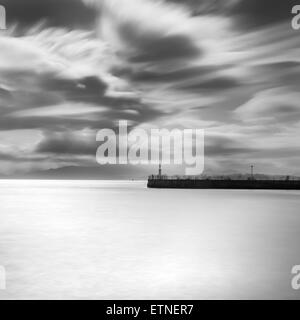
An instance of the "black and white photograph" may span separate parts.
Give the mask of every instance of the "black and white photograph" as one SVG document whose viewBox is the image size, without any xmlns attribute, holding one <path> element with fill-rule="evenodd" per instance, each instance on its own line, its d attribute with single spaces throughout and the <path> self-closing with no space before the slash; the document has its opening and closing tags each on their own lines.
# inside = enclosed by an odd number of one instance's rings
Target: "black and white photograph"
<svg viewBox="0 0 300 320">
<path fill-rule="evenodd" d="M 300 0 L 0 0 L 0 300 L 90 300 L 107 301 L 106 315 L 111 319 L 138 318 L 143 313 L 183 317 L 193 313 L 193 303 L 175 305 L 172 301 L 237 300 L 300 300 Z M 129 303 L 127 310 L 112 301 L 170 301 L 169 305 L 153 306 L 146 310 Z"/>
</svg>

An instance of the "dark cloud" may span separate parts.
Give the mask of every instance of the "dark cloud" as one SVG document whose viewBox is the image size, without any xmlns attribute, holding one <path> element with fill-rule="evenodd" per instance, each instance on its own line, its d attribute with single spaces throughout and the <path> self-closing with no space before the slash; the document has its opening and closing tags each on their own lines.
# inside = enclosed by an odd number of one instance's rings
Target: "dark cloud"
<svg viewBox="0 0 300 320">
<path fill-rule="evenodd" d="M 42 130 L 44 129 L 56 131 L 64 131 L 69 129 L 76 130 L 80 130 L 84 128 L 110 128 L 113 124 L 113 119 L 104 119 L 99 115 L 91 115 L 91 119 L 86 119 L 81 117 L 61 116 L 21 116 L 12 116 L 8 114 L 0 117 L 0 130 L 6 130 L 33 129 L 38 129 Z"/>
<path fill-rule="evenodd" d="M 2 89 L 0 86 L 0 110 L 4 111 L 5 109 L 6 111 L 9 106 L 9 102 L 11 99 L 11 94 L 8 90 Z M 1 111 L 0 112 L 1 115 Z"/>
<path fill-rule="evenodd" d="M 107 91 L 108 85 L 101 79 L 95 76 L 91 76 L 75 79 L 64 78 L 59 74 L 47 72 L 21 71 L 7 71 L 2 75 L 9 84 L 15 88 L 11 91 L 1 89 L 0 94 L 0 105 L 5 106 L 0 111 L 0 130 L 31 129 L 45 129 L 59 131 L 69 129 L 79 130 L 83 128 L 99 129 L 103 127 L 111 127 L 115 121 L 120 119 L 129 120 L 137 124 L 153 120 L 163 115 L 164 112 L 155 108 L 152 105 L 144 103 L 139 97 L 113 96 L 108 96 Z M 73 103 L 81 103 L 82 112 L 78 115 L 70 113 L 69 115 L 60 114 L 47 116 L 39 115 L 39 108 L 50 106 L 53 107 Z M 35 109 L 34 115 L 19 115 L 16 111 L 24 111 Z M 99 107 L 99 112 L 95 111 L 84 111 L 85 107 Z"/>
<path fill-rule="evenodd" d="M 178 89 L 180 89 L 192 91 L 219 91 L 233 89 L 238 87 L 242 85 L 242 83 L 235 78 L 231 77 L 219 76 L 215 76 L 214 78 L 206 79 L 201 79 L 197 81 L 185 82 L 182 83 L 175 87 Z"/>
<path fill-rule="evenodd" d="M 0 87 L 0 99 L 7 99 L 11 97 L 11 95 L 9 91 L 4 89 Z"/>
<path fill-rule="evenodd" d="M 46 75 L 46 73 L 37 73 L 33 71 L 13 70 L 1 70 L 0 81 L 8 85 L 12 89 L 8 90 L 2 90 L 2 95 L 0 90 L 0 106 L 1 102 L 5 108 L 0 111 L 1 114 L 8 113 L 18 110 L 23 110 L 28 108 L 32 108 L 45 106 L 57 104 L 61 102 L 61 97 L 58 96 L 58 92 L 56 92 L 49 90 L 43 90 L 41 85 L 43 81 L 46 77 L 53 77 L 56 75 L 50 74 Z"/>
<path fill-rule="evenodd" d="M 107 86 L 102 80 L 94 76 L 77 79 L 67 79 L 55 73 L 46 72 L 41 72 L 17 70 L 12 70 L 10 71 L 2 71 L 1 76 L 8 85 L 13 87 L 13 91 L 6 91 L 4 96 L 4 89 L 1 95 L 0 91 L 0 99 L 6 99 L 6 103 L 10 105 L 14 110 L 40 107 L 54 105 L 70 100 L 71 101 L 88 102 L 95 103 L 100 102 L 104 97 Z M 8 109 L 7 112 L 13 111 L 12 109 Z"/>
<path fill-rule="evenodd" d="M 70 79 L 62 78 L 54 74 L 45 74 L 40 80 L 39 84 L 41 89 L 45 92 L 57 92 L 64 96 L 64 100 L 68 100 L 80 102 L 95 103 L 102 103 L 105 95 L 108 85 L 98 77 L 92 76 L 76 79 Z"/>
<path fill-rule="evenodd" d="M 116 68 L 112 70 L 112 73 L 119 77 L 128 79 L 128 80 L 137 84 L 151 84 L 164 83 L 169 84 L 175 88 L 181 90 L 191 91 L 195 92 L 200 91 L 210 91 L 215 90 L 219 91 L 232 89 L 243 85 L 242 81 L 234 77 L 217 75 L 219 71 L 226 70 L 227 66 L 225 65 L 221 67 L 211 66 L 203 66 L 180 68 L 176 70 L 160 70 L 162 71 L 154 70 L 155 71 L 139 69 L 136 70 L 128 68 Z"/>
<path fill-rule="evenodd" d="M 7 11 L 7 17 L 8 23 L 17 23 L 24 27 L 29 27 L 43 20 L 50 26 L 57 26 L 73 28 L 78 27 L 89 27 L 96 21 L 97 14 L 94 10 L 84 5 L 81 0 L 15 0 L 2 0 L 0 4 L 4 5 Z"/>
<path fill-rule="evenodd" d="M 204 15 L 211 14 L 232 17 L 238 26 L 245 29 L 250 28 L 256 28 L 291 19 L 291 10 L 293 6 L 299 4 L 299 1 L 295 0 L 222 0 L 166 0 L 169 2 L 175 3 L 179 5 L 184 5 L 191 9 L 192 15 Z"/>
<path fill-rule="evenodd" d="M 279 62 L 269 63 L 257 65 L 256 68 L 261 70 L 262 68 L 267 72 L 277 71 L 282 72 L 286 71 L 290 72 L 298 69 L 299 67 L 300 69 L 300 62 L 296 61 L 283 61 Z"/>
<path fill-rule="evenodd" d="M 281 69 L 300 68 L 300 62 L 298 61 L 283 61 L 281 62 L 266 64 L 266 66 L 268 66 L 272 68 Z"/>
<path fill-rule="evenodd" d="M 291 11 L 293 6 L 299 3 L 297 0 L 241 0 L 234 6 L 233 6 L 230 12 L 233 15 L 235 15 L 241 27 L 259 27 L 283 21 L 284 20 L 291 20 Z"/>
<path fill-rule="evenodd" d="M 84 112 L 84 106 L 82 106 L 83 112 L 79 115 L 70 115 L 44 116 L 38 115 L 39 110 L 36 107 L 37 115 L 28 116 L 24 116 L 12 114 L 6 110 L 1 110 L 0 115 L 0 130 L 36 129 L 44 130 L 43 129 L 56 131 L 75 130 L 80 130 L 86 128 L 94 129 L 109 128 L 114 127 L 116 121 L 122 119 L 131 121 L 136 125 L 149 121 L 151 121 L 165 115 L 163 111 L 152 107 L 151 105 L 145 104 L 137 100 L 128 100 L 113 98 L 107 98 L 108 105 L 107 106 L 107 111 L 91 112 Z M 127 108 L 131 108 L 128 112 Z M 70 100 L 69 103 L 73 103 Z"/>
<path fill-rule="evenodd" d="M 136 70 L 129 68 L 114 68 L 112 71 L 113 74 L 120 77 L 124 77 L 132 81 L 137 82 L 153 83 L 168 82 L 174 82 L 186 80 L 197 77 L 209 75 L 221 69 L 214 66 L 199 66 L 193 67 L 187 66 L 184 68 L 180 68 L 173 70 L 152 70 L 154 71 L 148 70 Z"/>
<path fill-rule="evenodd" d="M 81 95 L 86 97 L 95 95 L 95 94 L 103 96 L 105 93 L 107 88 L 107 84 L 99 78 L 95 76 L 91 76 L 78 79 L 72 79 L 60 78 L 53 74 L 53 75 L 49 74 L 49 75 L 45 74 L 45 76 L 40 79 L 40 86 L 45 89 L 53 91 L 59 91 L 67 93 L 71 96 Z"/>
<path fill-rule="evenodd" d="M 130 62 L 143 63 L 151 62 L 149 63 L 169 62 L 173 60 L 186 60 L 195 58 L 201 55 L 201 51 L 189 37 L 185 35 L 166 35 L 150 32 L 146 32 L 143 34 L 137 33 L 136 26 L 129 23 L 124 23 L 119 27 L 119 32 L 122 38 L 129 48 L 129 57 Z"/>
<path fill-rule="evenodd" d="M 15 161 L 16 159 L 16 157 L 10 154 L 6 153 L 0 152 L 0 161 Z"/>
<path fill-rule="evenodd" d="M 92 137 L 87 138 L 83 138 L 70 132 L 63 132 L 65 133 L 51 134 L 49 136 L 44 138 L 42 142 L 36 147 L 36 152 L 41 153 L 69 154 L 80 155 L 95 155 L 97 147 L 95 139 L 96 134 Z"/>
</svg>

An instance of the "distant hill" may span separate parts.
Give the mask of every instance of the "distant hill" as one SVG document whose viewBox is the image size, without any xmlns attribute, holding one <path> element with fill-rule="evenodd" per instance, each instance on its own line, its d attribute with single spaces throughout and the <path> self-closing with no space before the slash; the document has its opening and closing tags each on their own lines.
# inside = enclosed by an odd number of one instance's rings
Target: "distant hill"
<svg viewBox="0 0 300 320">
<path fill-rule="evenodd" d="M 109 166 L 85 167 L 71 166 L 54 169 L 44 170 L 39 171 L 31 172 L 27 174 L 17 174 L 9 176 L 1 176 L 0 179 L 34 179 L 57 180 L 130 180 L 134 179 L 139 180 L 146 180 L 147 176 L 145 173 L 145 169 L 136 167 L 125 166 L 119 165 L 113 165 Z M 149 169 L 149 175 L 152 173 L 151 169 Z"/>
</svg>

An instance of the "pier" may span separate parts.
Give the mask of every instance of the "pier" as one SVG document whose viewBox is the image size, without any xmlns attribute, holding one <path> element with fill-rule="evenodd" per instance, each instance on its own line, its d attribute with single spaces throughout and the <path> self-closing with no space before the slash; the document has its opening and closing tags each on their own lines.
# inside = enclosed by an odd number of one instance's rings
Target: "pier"
<svg viewBox="0 0 300 320">
<path fill-rule="evenodd" d="M 251 166 L 251 173 L 248 179 L 232 179 L 228 177 L 224 177 L 223 179 L 217 178 L 206 178 L 187 176 L 169 176 L 162 174 L 162 169 L 160 164 L 158 175 L 152 175 L 148 177 L 147 188 L 162 188 L 185 189 L 251 189 L 280 190 L 300 190 L 300 179 L 291 179 L 289 175 L 284 179 L 277 180 L 273 179 L 255 179 L 253 171 L 253 166 Z"/>
<path fill-rule="evenodd" d="M 167 188 L 190 189 L 263 189 L 294 190 L 300 190 L 300 181 L 298 180 L 244 180 L 225 180 L 203 179 L 187 178 L 183 179 L 179 178 L 165 177 L 159 178 L 156 176 L 150 176 L 148 180 L 147 188 Z"/>
</svg>

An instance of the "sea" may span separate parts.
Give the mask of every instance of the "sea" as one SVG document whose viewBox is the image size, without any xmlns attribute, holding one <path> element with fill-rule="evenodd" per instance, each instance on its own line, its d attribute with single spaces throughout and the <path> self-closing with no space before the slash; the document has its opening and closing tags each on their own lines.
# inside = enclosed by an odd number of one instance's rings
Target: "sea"
<svg viewBox="0 0 300 320">
<path fill-rule="evenodd" d="M 55 181 L 25 180 L 0 180 L 0 282 L 0 299 L 183 299 L 300 299 L 300 291 L 292 287 L 293 276 L 292 267 L 300 264 L 300 191 L 258 190 L 191 190 L 147 189 L 145 181 Z"/>
</svg>

